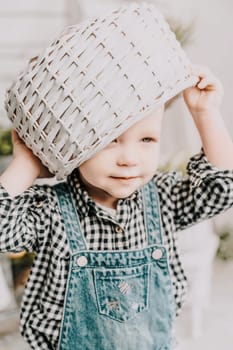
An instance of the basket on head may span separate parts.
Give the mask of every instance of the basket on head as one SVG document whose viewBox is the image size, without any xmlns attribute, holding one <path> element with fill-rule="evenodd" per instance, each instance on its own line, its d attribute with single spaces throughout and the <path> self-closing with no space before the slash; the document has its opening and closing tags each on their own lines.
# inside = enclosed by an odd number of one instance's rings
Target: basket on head
<svg viewBox="0 0 233 350">
<path fill-rule="evenodd" d="M 28 66 L 17 78 L 7 92 L 5 105 L 8 115 L 19 135 L 32 150 L 58 179 L 64 178 L 83 162 L 91 157 L 134 124 L 146 116 L 158 106 L 164 103 L 186 88 L 196 84 L 197 78 L 192 75 L 189 61 L 174 34 L 163 17 L 153 5 L 146 3 L 141 3 L 122 7 L 106 15 L 69 27 L 38 57 L 31 60 Z"/>
</svg>

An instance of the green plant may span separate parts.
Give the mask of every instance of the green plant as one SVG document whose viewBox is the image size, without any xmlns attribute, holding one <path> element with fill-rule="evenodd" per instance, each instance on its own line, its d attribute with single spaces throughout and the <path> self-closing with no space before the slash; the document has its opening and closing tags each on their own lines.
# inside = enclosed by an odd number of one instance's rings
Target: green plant
<svg viewBox="0 0 233 350">
<path fill-rule="evenodd" d="M 180 172 L 185 176 L 187 173 L 186 167 L 189 160 L 190 156 L 189 152 L 185 151 L 181 151 L 174 155 L 167 160 L 167 161 L 162 164 L 160 164 L 159 169 L 161 172 L 165 172 L 176 171 Z"/>
<path fill-rule="evenodd" d="M 220 241 L 217 253 L 217 257 L 220 259 L 227 261 L 228 260 L 233 259 L 233 229 L 226 229 L 218 236 L 220 237 Z"/>
<path fill-rule="evenodd" d="M 176 36 L 176 38 L 180 43 L 182 47 L 186 46 L 190 43 L 192 42 L 192 35 L 194 27 L 194 22 L 192 22 L 189 24 L 180 23 L 176 20 L 169 18 L 167 20 L 168 24 L 169 22 L 170 27 L 175 34 Z"/>
<path fill-rule="evenodd" d="M 5 130 L 0 130 L 0 155 L 8 155 L 12 153 L 12 149 L 11 134 L 11 130 L 9 129 Z"/>
</svg>

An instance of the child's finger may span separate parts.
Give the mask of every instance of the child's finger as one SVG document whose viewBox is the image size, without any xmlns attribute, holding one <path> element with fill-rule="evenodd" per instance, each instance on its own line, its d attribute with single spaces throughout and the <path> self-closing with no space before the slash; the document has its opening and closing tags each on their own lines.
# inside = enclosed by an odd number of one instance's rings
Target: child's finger
<svg viewBox="0 0 233 350">
<path fill-rule="evenodd" d="M 207 77 L 202 79 L 201 79 L 197 85 L 198 88 L 202 90 L 205 89 L 211 91 L 218 91 L 222 96 L 224 91 L 222 84 L 221 85 L 220 81 L 213 77 Z"/>
<path fill-rule="evenodd" d="M 224 90 L 222 85 L 221 83 L 215 76 L 207 67 L 199 65 L 192 65 L 192 72 L 199 77 L 199 81 L 196 86 L 200 89 L 216 90 L 221 94 L 223 94 Z"/>
<path fill-rule="evenodd" d="M 204 89 L 208 87 L 210 89 L 211 89 L 215 90 L 216 88 L 216 83 L 215 81 L 208 78 L 205 78 L 201 79 L 197 85 L 198 88 L 200 89 Z"/>
<path fill-rule="evenodd" d="M 212 72 L 207 67 L 198 65 L 193 65 L 192 68 L 192 72 L 193 74 L 198 76 L 199 77 L 199 81 L 197 84 L 199 88 L 199 84 L 201 83 L 201 86 L 207 83 L 207 84 L 212 85 L 217 87 L 218 89 L 223 90 L 222 86 L 220 82 Z M 208 84 L 207 82 L 208 80 Z"/>
</svg>

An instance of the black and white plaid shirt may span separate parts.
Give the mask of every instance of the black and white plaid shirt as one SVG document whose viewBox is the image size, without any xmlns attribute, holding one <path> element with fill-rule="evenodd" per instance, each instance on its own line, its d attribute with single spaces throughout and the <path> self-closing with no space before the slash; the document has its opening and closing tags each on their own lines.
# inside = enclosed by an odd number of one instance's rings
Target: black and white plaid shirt
<svg viewBox="0 0 233 350">
<path fill-rule="evenodd" d="M 4 189 L 0 187 L 0 248 L 1 252 L 26 250 L 35 251 L 36 255 L 26 287 L 21 309 L 21 330 L 32 349 L 44 350 L 56 349 L 60 330 L 69 262 L 69 250 L 62 217 L 59 210 L 57 198 L 54 189 L 47 185 L 35 185 L 13 200 Z M 201 153 L 191 159 L 187 167 L 188 176 L 182 177 L 180 173 L 175 172 L 155 175 L 154 180 L 157 186 L 160 199 L 162 222 L 164 241 L 168 249 L 173 287 L 177 310 L 181 308 L 186 287 L 186 279 L 180 262 L 176 232 L 181 230 L 199 221 L 213 216 L 233 206 L 233 171 L 221 171 L 209 164 L 204 155 Z M 90 249 L 98 250 L 139 248 L 146 245 L 146 239 L 143 218 L 141 191 L 134 193 L 131 197 L 118 202 L 116 217 L 112 216 L 94 203 L 80 183 L 75 170 L 67 180 L 76 205 L 87 244 Z"/>
</svg>

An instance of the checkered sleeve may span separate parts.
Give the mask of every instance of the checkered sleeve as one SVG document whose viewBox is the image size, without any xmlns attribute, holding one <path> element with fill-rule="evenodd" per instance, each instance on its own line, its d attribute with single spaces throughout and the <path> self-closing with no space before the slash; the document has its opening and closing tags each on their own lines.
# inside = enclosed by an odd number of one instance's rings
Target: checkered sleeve
<svg viewBox="0 0 233 350">
<path fill-rule="evenodd" d="M 38 235 L 42 232 L 45 220 L 46 202 L 44 197 L 46 193 L 38 186 L 33 186 L 22 194 L 13 198 L 8 194 L 2 185 L 0 185 L 0 252 L 17 252 L 22 250 L 31 251 L 37 251 L 38 241 Z"/>
<path fill-rule="evenodd" d="M 209 163 L 202 150 L 199 154 L 191 158 L 187 166 L 187 176 L 178 178 L 174 182 L 171 188 L 171 200 L 174 210 L 174 221 L 176 230 L 180 230 L 205 219 L 210 218 L 228 209 L 233 206 L 233 170 L 221 170 Z"/>
</svg>

